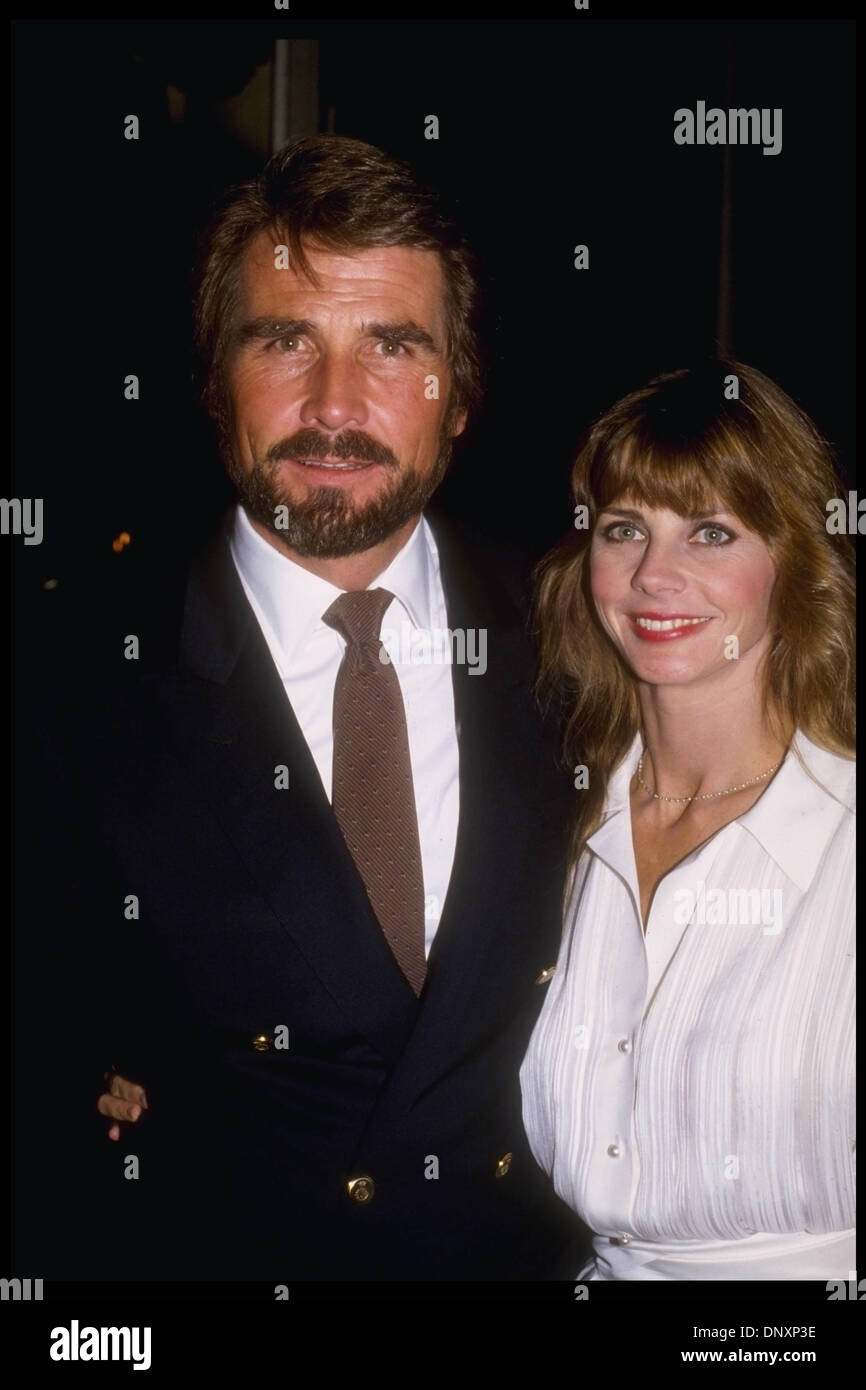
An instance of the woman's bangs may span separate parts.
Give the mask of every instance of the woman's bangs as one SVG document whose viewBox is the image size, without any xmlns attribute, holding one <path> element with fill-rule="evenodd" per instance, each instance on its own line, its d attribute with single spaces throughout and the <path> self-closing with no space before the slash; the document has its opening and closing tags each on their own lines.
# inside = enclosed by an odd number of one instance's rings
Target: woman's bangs
<svg viewBox="0 0 866 1390">
<path fill-rule="evenodd" d="M 661 453 L 658 449 L 637 450 L 625 448 L 593 468 L 592 490 L 597 510 L 628 499 L 650 509 L 668 509 L 683 517 L 696 516 L 729 507 L 723 480 L 724 472 L 715 460 L 697 458 L 691 453 L 674 454 L 668 451 Z"/>
</svg>

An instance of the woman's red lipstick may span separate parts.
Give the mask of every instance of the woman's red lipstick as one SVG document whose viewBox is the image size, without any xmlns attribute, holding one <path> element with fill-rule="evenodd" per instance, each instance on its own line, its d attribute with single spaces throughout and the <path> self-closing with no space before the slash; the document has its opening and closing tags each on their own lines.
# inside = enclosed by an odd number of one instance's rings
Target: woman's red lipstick
<svg viewBox="0 0 866 1390">
<path fill-rule="evenodd" d="M 647 611 L 627 615 L 633 632 L 640 640 L 648 642 L 666 642 L 682 640 L 703 629 L 708 621 L 712 620 L 710 616 L 681 613 L 666 613 Z"/>
</svg>

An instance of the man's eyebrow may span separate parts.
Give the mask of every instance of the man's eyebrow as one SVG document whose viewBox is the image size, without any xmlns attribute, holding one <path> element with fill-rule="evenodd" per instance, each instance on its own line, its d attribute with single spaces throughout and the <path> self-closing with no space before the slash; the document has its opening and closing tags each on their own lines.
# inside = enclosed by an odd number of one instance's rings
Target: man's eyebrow
<svg viewBox="0 0 866 1390">
<path fill-rule="evenodd" d="M 393 341 L 413 343 L 436 351 L 436 344 L 433 336 L 416 322 L 411 319 L 406 321 L 365 323 L 362 327 L 362 332 L 365 336 Z"/>
<path fill-rule="evenodd" d="M 250 342 L 274 340 L 295 335 L 302 336 L 314 334 L 317 326 L 309 319 L 286 319 L 264 316 L 244 322 L 235 330 L 234 339 L 237 346 L 242 347 Z M 363 336 L 391 341 L 412 343 L 436 351 L 436 344 L 432 335 L 413 320 L 363 323 L 361 330 Z"/>
<path fill-rule="evenodd" d="M 250 342 L 275 339 L 293 335 L 303 335 L 313 333 L 315 325 L 310 321 L 303 319 L 284 319 L 265 316 L 250 320 L 238 326 L 234 334 L 234 339 L 237 346 L 243 346 Z"/>
</svg>

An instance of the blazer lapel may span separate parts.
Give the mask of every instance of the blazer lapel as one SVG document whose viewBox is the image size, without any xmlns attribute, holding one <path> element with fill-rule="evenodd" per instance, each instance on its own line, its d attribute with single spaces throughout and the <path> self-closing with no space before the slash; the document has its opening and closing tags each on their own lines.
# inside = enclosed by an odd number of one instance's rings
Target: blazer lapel
<svg viewBox="0 0 866 1390">
<path fill-rule="evenodd" d="M 531 989 L 536 973 L 556 955 L 558 920 L 548 942 L 541 932 L 530 940 L 513 905 L 531 893 L 537 866 L 529 863 L 531 838 L 527 831 L 528 819 L 539 809 L 533 803 L 534 788 L 539 784 L 539 759 L 550 751 L 550 778 L 544 779 L 554 835 L 566 822 L 562 777 L 556 775 L 554 750 L 543 743 L 533 699 L 535 661 L 523 614 L 490 580 L 476 558 L 476 549 L 460 543 L 448 524 L 434 516 L 428 518 L 434 526 L 450 629 L 485 628 L 487 635 L 487 671 L 475 675 L 467 665 L 453 665 L 452 672 L 459 743 L 460 812 L 455 857 L 450 883 L 429 961 L 429 972 L 417 1023 L 393 1085 L 392 1099 L 398 1104 L 402 1081 L 412 1090 L 454 1058 L 482 1016 L 525 982 Z"/>
<path fill-rule="evenodd" d="M 290 934 L 341 1009 L 355 1020 L 359 1029 L 389 1060 L 396 1060 L 415 1021 L 418 1005 L 381 932 L 264 638 L 245 595 L 228 549 L 227 520 L 190 575 L 180 641 L 179 675 L 175 687 L 164 692 L 164 707 L 182 742 L 181 751 L 191 771 L 205 787 L 212 812 L 236 848 L 277 922 Z M 275 789 L 276 767 L 288 767 L 289 789 Z"/>
<path fill-rule="evenodd" d="M 453 872 L 430 957 L 427 986 L 418 1002 L 387 946 L 321 783 L 318 772 L 235 569 L 228 546 L 229 516 L 194 568 L 187 587 L 177 675 L 162 691 L 163 711 L 174 726 L 179 752 L 206 790 L 211 811 L 237 849 L 281 930 L 289 932 L 341 1009 L 396 1068 L 389 1096 L 447 1064 L 477 1021 L 479 1010 L 544 965 L 555 942 L 528 941 L 510 908 L 533 882 L 526 819 L 531 812 L 527 796 L 538 780 L 538 722 L 531 712 L 534 665 L 521 611 L 491 583 L 471 548 L 436 514 L 428 516 L 436 537 L 450 628 L 486 630 L 487 671 L 474 675 L 466 664 L 451 666 L 459 746 L 460 811 Z M 275 767 L 289 768 L 289 790 L 274 789 Z"/>
</svg>

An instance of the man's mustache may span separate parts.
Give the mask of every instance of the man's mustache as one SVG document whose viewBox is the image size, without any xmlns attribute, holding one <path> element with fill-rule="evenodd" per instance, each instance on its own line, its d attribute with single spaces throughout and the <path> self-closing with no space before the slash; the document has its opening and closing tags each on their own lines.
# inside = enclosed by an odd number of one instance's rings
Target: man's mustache
<svg viewBox="0 0 866 1390">
<path fill-rule="evenodd" d="M 386 467 L 395 468 L 399 466 L 397 458 L 389 448 L 359 431 L 349 430 L 331 438 L 313 428 L 298 432 L 289 438 L 279 442 L 269 449 L 266 456 L 268 461 L 275 462 L 285 458 L 304 459 L 312 458 L 345 460 L 349 459 L 380 464 Z"/>
</svg>

